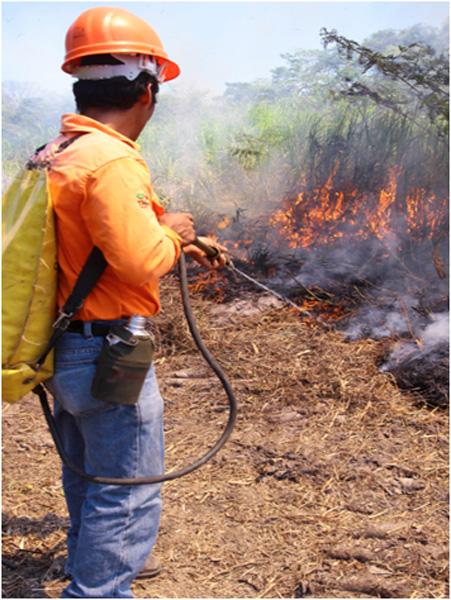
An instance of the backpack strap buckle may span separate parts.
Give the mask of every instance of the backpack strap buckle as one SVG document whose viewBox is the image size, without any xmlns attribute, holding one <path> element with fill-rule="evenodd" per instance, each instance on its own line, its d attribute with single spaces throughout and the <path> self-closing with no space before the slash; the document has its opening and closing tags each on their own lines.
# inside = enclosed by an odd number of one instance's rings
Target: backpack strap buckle
<svg viewBox="0 0 451 600">
<path fill-rule="evenodd" d="M 66 331 L 69 325 L 74 314 L 73 312 L 69 312 L 67 313 L 62 309 L 60 309 L 59 314 L 52 326 L 54 329 L 58 329 L 62 331 Z"/>
</svg>

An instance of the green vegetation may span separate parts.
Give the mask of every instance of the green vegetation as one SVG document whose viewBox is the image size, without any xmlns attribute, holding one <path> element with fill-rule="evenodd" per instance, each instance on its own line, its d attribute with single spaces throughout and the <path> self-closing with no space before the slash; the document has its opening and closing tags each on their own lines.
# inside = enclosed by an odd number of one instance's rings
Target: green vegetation
<svg viewBox="0 0 451 600">
<path fill-rule="evenodd" d="M 309 190 L 323 185 L 333 172 L 333 186 L 346 190 L 377 191 L 385 183 L 392 167 L 401 167 L 400 191 L 420 188 L 440 196 L 447 196 L 448 170 L 447 120 L 448 112 L 448 54 L 446 30 L 417 26 L 406 31 L 380 31 L 360 45 L 333 32 L 322 31 L 325 49 L 318 51 L 297 51 L 282 56 L 283 64 L 273 70 L 268 80 L 228 84 L 224 95 L 213 99 L 194 93 L 182 97 L 163 93 L 153 119 L 139 140 L 150 166 L 156 191 L 170 207 L 192 210 L 200 227 L 208 230 L 223 215 L 233 216 L 245 210 L 251 216 L 275 209 L 283 200 L 296 196 L 300 189 Z M 31 151 L 56 134 L 60 113 L 72 110 L 70 99 L 46 98 L 41 94 L 4 85 L 3 165 L 7 181 Z"/>
</svg>

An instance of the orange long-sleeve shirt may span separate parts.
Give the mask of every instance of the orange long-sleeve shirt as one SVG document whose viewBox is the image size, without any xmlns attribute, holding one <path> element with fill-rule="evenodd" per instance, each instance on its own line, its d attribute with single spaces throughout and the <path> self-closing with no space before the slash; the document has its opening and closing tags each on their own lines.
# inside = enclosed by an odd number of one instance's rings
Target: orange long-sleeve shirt
<svg viewBox="0 0 451 600">
<path fill-rule="evenodd" d="M 160 309 L 159 290 L 159 278 L 172 269 L 180 254 L 180 238 L 174 231 L 158 222 L 164 210 L 152 189 L 149 170 L 139 151 L 139 145 L 113 129 L 95 120 L 81 115 L 69 114 L 63 116 L 60 136 L 41 151 L 38 160 L 48 160 L 50 164 L 48 171 L 49 190 L 56 216 L 59 267 L 58 306 L 63 306 L 93 246 L 99 246 L 108 262 L 108 266 L 75 318 L 83 320 L 112 319 L 138 314 L 149 316 L 157 313 Z M 61 143 L 79 134 L 85 134 L 61 151 L 57 151 Z"/>
</svg>

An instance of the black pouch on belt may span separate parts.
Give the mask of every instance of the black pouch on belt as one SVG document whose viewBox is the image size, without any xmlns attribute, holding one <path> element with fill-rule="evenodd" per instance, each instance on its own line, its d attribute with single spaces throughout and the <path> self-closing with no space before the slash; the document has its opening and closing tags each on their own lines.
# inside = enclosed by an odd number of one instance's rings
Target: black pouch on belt
<svg viewBox="0 0 451 600">
<path fill-rule="evenodd" d="M 138 337 L 122 326 L 115 326 L 105 339 L 101 353 L 97 361 L 97 366 L 90 393 L 97 399 L 112 403 L 132 405 L 137 402 L 147 373 L 151 365 L 155 346 L 153 336 Z"/>
</svg>

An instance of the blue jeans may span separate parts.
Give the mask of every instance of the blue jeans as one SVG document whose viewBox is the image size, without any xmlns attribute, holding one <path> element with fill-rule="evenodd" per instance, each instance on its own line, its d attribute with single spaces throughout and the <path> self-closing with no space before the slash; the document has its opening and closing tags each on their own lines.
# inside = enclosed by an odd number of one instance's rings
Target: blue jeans
<svg viewBox="0 0 451 600">
<path fill-rule="evenodd" d="M 91 396 L 90 389 L 95 370 L 95 363 L 105 338 L 92 336 L 87 322 L 83 334 L 66 332 L 56 348 L 55 359 L 55 374 L 47 385 L 55 400 L 55 418 L 69 458 L 89 474 L 114 477 L 140 477 L 161 474 L 164 469 L 163 404 L 153 366 L 149 370 L 137 404 L 133 405 L 117 405 L 97 400 Z M 70 517 L 70 527 L 68 533 L 66 571 L 73 579 L 63 592 L 63 597 L 106 598 L 133 598 L 130 585 L 143 566 L 157 536 L 161 508 L 160 485 L 119 486 L 89 483 L 83 480 L 63 465 L 63 486 Z"/>
</svg>

